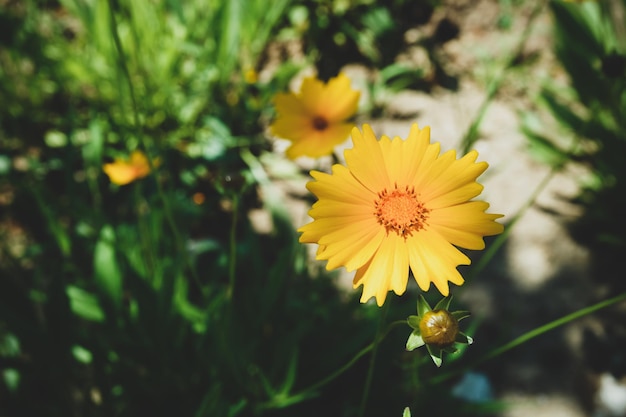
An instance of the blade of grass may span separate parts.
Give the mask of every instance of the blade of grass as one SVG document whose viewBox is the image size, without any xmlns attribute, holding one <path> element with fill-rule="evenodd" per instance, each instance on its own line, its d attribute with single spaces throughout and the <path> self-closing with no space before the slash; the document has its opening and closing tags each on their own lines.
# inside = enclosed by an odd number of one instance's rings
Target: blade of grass
<svg viewBox="0 0 626 417">
<path fill-rule="evenodd" d="M 489 83 L 487 87 L 487 94 L 479 108 L 476 116 L 462 139 L 460 147 L 463 154 L 468 153 L 478 139 L 478 134 L 479 128 L 492 101 L 502 85 L 506 75 L 506 71 L 513 66 L 517 58 L 521 53 L 528 38 L 534 26 L 534 22 L 544 8 L 545 2 L 539 0 L 528 19 L 526 26 L 520 37 L 519 42 L 507 59 L 499 72 Z"/>
</svg>

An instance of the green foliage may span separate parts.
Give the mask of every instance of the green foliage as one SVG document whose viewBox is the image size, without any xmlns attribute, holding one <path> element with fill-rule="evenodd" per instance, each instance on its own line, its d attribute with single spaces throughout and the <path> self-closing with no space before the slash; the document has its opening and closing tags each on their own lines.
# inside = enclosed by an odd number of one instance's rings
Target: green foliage
<svg viewBox="0 0 626 417">
<path fill-rule="evenodd" d="M 626 117 L 626 47 L 623 34 L 624 29 L 623 22 L 616 18 L 626 5 L 623 1 L 611 2 L 591 2 L 571 3 L 554 1 L 550 3 L 555 22 L 555 54 L 569 76 L 570 86 L 559 86 L 552 81 L 545 84 L 538 101 L 556 123 L 556 129 L 550 133 L 536 114 L 525 114 L 524 130 L 530 140 L 531 148 L 538 157 L 556 167 L 562 167 L 566 161 L 572 160 L 585 164 L 590 170 L 590 176 L 582 181 L 583 189 L 576 201 L 586 208 L 585 215 L 576 227 L 575 233 L 583 239 L 603 247 L 622 250 L 625 244 L 626 225 L 617 214 L 626 208 L 623 197 L 626 187 L 623 180 L 625 173 L 621 156 L 626 152 L 626 137 L 624 133 L 624 121 Z"/>
<path fill-rule="evenodd" d="M 388 2 L 378 2 L 371 0 L 299 0 L 291 18 L 295 30 L 303 37 L 307 55 L 313 57 L 320 78 L 325 79 L 335 76 L 340 69 L 347 64 L 361 63 L 372 68 L 384 68 L 395 63 L 397 56 L 405 47 L 404 34 L 408 29 L 427 22 L 438 2 L 430 0 L 417 2 L 404 0 L 396 0 Z"/>
<path fill-rule="evenodd" d="M 407 321 L 393 322 L 384 336 L 374 335 L 379 309 L 340 292 L 331 276 L 310 263 L 304 247 L 299 244 L 284 192 L 275 185 L 285 179 L 305 180 L 296 166 L 272 152 L 264 132 L 273 115 L 271 101 L 305 65 L 314 64 L 321 78 L 333 77 L 346 64 L 363 63 L 376 74 L 369 86 L 372 104 L 363 111 L 379 115 L 392 93 L 416 86 L 425 75 L 418 68 L 396 62 L 407 28 L 427 22 L 437 3 L 429 1 L 253 0 L 210 1 L 140 0 L 67 0 L 39 2 L 9 2 L 0 11 L 0 297 L 0 415 L 91 416 L 354 416 L 359 404 L 367 404 L 367 416 L 398 414 L 405 403 L 421 414 L 468 415 L 493 411 L 494 404 L 469 404 L 453 396 L 448 385 L 434 381 L 442 353 L 428 350 L 404 352 L 405 336 L 388 331 Z M 605 96 L 593 104 L 599 118 L 586 118 L 546 91 L 543 102 L 580 132 L 622 135 L 613 112 L 603 110 Z M 141 149 L 150 159 L 151 175 L 126 185 L 116 186 L 102 173 L 103 164 Z M 271 49 L 284 42 L 302 42 L 305 57 L 301 62 L 275 58 Z M 415 306 L 406 296 L 390 307 L 391 316 L 402 317 Z M 589 54 L 606 38 L 590 30 Z M 375 374 L 368 395 L 362 398 L 367 371 Z M 541 144 L 559 156 L 565 152 L 546 138 Z M 267 223 L 258 225 L 250 214 L 261 209 Z M 462 347 L 445 362 L 459 362 L 465 351 Z M 378 363 L 361 360 L 377 349 Z M 572 15 L 570 22 L 575 31 L 581 18 Z M 456 321 L 468 316 L 462 311 L 452 313 Z M 419 315 L 431 309 L 424 299 Z M 411 348 L 423 342 L 416 333 Z M 434 308 L 447 308 L 448 299 Z"/>
<path fill-rule="evenodd" d="M 272 62 L 267 49 L 297 27 L 285 16 L 298 16 L 304 4 L 287 1 L 220 1 L 62 0 L 58 2 L 21 1 L 0 9 L 0 225 L 0 321 L 1 413 L 9 415 L 169 416 L 312 415 L 350 415 L 360 399 L 366 362 L 350 359 L 372 340 L 376 309 L 343 296 L 328 275 L 310 267 L 303 245 L 299 244 L 282 192 L 274 185 L 279 176 L 305 178 L 292 164 L 273 154 L 263 133 L 272 115 L 271 100 L 307 62 Z M 327 21 L 346 21 L 346 34 L 357 43 L 359 52 L 373 64 L 392 61 L 383 39 L 392 32 L 399 35 L 392 8 L 365 3 L 344 8 L 337 2 Z M 150 159 L 151 175 L 126 185 L 113 185 L 103 173 L 103 164 L 139 149 Z M 387 412 L 391 400 L 408 404 L 410 388 L 399 393 L 385 382 L 401 374 L 400 366 L 377 366 L 373 389 L 381 394 L 368 402 L 371 415 Z M 420 72 L 391 63 L 383 71 L 377 90 L 404 88 Z M 323 51 L 326 38 L 314 30 L 307 43 L 312 50 Z M 262 232 L 248 214 L 261 208 L 269 216 Z M 396 356 L 399 344 L 381 346 L 381 355 Z"/>
</svg>

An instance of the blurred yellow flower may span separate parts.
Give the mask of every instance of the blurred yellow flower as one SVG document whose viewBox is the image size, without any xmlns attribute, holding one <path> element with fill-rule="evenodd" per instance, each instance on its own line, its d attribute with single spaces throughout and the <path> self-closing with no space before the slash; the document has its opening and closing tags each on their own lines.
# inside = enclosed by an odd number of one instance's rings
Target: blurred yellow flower
<svg viewBox="0 0 626 417">
<path fill-rule="evenodd" d="M 136 150 L 131 153 L 129 160 L 118 158 L 112 163 L 103 164 L 103 170 L 108 176 L 111 182 L 118 185 L 125 185 L 139 179 L 146 177 L 150 172 L 150 164 L 145 154 L 138 150 Z M 158 160 L 153 161 L 154 165 L 158 165 Z"/>
<path fill-rule="evenodd" d="M 251 84 L 258 82 L 258 73 L 253 69 L 251 68 L 244 71 L 244 79 L 246 83 Z"/>
<path fill-rule="evenodd" d="M 287 156 L 292 159 L 302 156 L 319 157 L 330 154 L 334 147 L 347 139 L 354 124 L 346 121 L 355 114 L 357 110 L 360 92 L 351 89 L 350 80 L 344 73 L 330 79 L 326 84 L 312 76 L 304 79 L 299 93 L 280 93 L 275 96 L 274 101 L 278 117 L 270 127 L 271 132 L 276 136 L 290 140 L 292 144 L 286 151 Z"/>
<path fill-rule="evenodd" d="M 356 128 L 352 130 L 353 148 L 345 151 L 346 166 L 337 164 L 332 167 L 332 175 L 312 170 L 311 174 L 315 181 L 308 182 L 307 187 L 318 199 L 309 212 L 314 221 L 298 229 L 302 234 L 299 242 L 319 244 L 316 259 L 327 260 L 328 270 L 344 266 L 349 271 L 355 270 L 354 289 L 363 284 L 362 303 L 375 296 L 378 305 L 382 306 L 389 290 L 401 295 L 406 290 L 410 269 L 420 288 L 426 292 L 432 283 L 446 297 L 449 293 L 449 282 L 460 285 L 465 281 L 455 267 L 470 264 L 470 259 L 456 247 L 474 250 L 484 249 L 483 236 L 501 234 L 504 226 L 494 221 L 503 215 L 484 213 L 490 205 L 484 201 L 469 201 L 479 195 L 484 187 L 475 181 L 488 167 L 487 162 L 475 162 L 479 154 L 474 150 L 457 160 L 454 149 L 440 155 L 440 143 L 430 143 L 430 128 L 420 129 L 414 123 L 407 139 L 382 137 L 378 140 L 369 125 L 363 125 L 363 133 Z"/>
</svg>

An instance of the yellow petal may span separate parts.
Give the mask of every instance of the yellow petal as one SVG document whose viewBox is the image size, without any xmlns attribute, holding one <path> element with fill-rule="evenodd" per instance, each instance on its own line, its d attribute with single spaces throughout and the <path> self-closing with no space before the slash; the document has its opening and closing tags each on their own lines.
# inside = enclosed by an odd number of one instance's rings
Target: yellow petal
<svg viewBox="0 0 626 417">
<path fill-rule="evenodd" d="M 108 176 L 111 182 L 118 185 L 125 185 L 137 179 L 137 173 L 135 169 L 132 165 L 126 163 L 120 162 L 115 162 L 103 165 L 103 170 Z"/>
<path fill-rule="evenodd" d="M 393 185 L 390 181 L 381 149 L 377 139 L 373 131 L 369 125 L 364 124 L 362 134 L 357 127 L 352 129 L 353 148 L 344 151 L 346 163 L 350 171 L 363 185 L 376 194 L 384 189 Z"/>
<path fill-rule="evenodd" d="M 431 231 L 424 231 L 407 239 L 407 245 L 409 256 L 410 267 L 415 279 L 422 290 L 427 291 L 432 281 L 443 296 L 448 296 L 448 282 L 452 282 L 458 285 L 463 284 L 463 279 L 456 267 L 459 265 L 466 265 L 470 264 L 469 258 L 435 232 Z"/>
<path fill-rule="evenodd" d="M 473 201 L 462 204 L 432 211 L 430 219 L 431 227 L 451 243 L 460 247 L 473 250 L 483 250 L 485 245 L 482 237 L 494 235 L 501 233 L 505 228 L 502 224 L 495 222 L 496 219 L 502 217 L 502 215 L 485 213 L 489 206 L 488 203 L 480 201 Z"/>
<path fill-rule="evenodd" d="M 449 163 L 437 168 L 441 170 L 433 174 L 433 181 L 423 186 L 423 195 L 426 200 L 431 201 L 452 192 L 457 189 L 464 187 L 470 184 L 476 184 L 475 180 L 487 169 L 488 165 L 486 162 L 474 163 L 479 153 L 472 151 L 460 159 L 456 160 L 449 158 Z M 472 198 L 477 195 L 483 190 L 481 186 L 475 195 L 466 198 L 466 200 Z M 452 152 L 450 156 L 455 155 Z"/>
<path fill-rule="evenodd" d="M 363 284 L 363 290 L 361 302 L 365 302 L 375 296 L 378 305 L 380 306 L 384 303 L 386 296 L 389 291 L 393 291 L 398 295 L 402 295 L 406 290 L 409 272 L 408 259 L 408 254 L 404 239 L 396 236 L 390 236 L 382 242 L 379 248 L 370 261 L 356 272 L 353 284 L 355 288 Z"/>
<path fill-rule="evenodd" d="M 359 268 L 369 260 L 379 248 L 381 243 L 385 241 L 385 231 L 381 228 L 365 227 L 349 227 L 336 231 L 333 237 L 329 235 L 327 240 L 324 240 L 324 250 L 318 254 L 317 260 L 328 260 L 327 269 L 330 270 L 343 266 L 349 271 Z M 337 234 L 342 234 L 345 238 L 338 242 L 336 238 Z"/>
<path fill-rule="evenodd" d="M 275 136 L 293 141 L 298 141 L 308 137 L 313 133 L 313 130 L 310 119 L 307 115 L 293 114 L 280 117 L 274 121 L 270 128 L 271 133 Z"/>
<path fill-rule="evenodd" d="M 327 200 L 332 200 L 362 205 L 373 212 L 373 206 L 375 195 L 356 179 L 347 168 L 336 163 L 332 168 L 332 175 L 316 171 L 311 171 L 311 174 L 316 181 L 307 182 L 306 188 L 317 196 L 320 202 Z"/>
<path fill-rule="evenodd" d="M 119 185 L 125 185 L 138 179 L 143 178 L 150 173 L 150 165 L 147 157 L 143 152 L 136 150 L 131 153 L 128 161 L 121 159 L 117 159 L 112 163 L 103 164 L 103 170 L 107 175 L 112 183 Z M 155 159 L 155 166 L 160 162 Z"/>
<path fill-rule="evenodd" d="M 376 254 L 367 265 L 357 271 L 355 277 L 354 288 L 358 287 L 359 285 L 363 285 L 362 295 L 360 301 L 365 302 L 374 296 L 378 305 L 382 307 L 389 289 L 389 283 L 390 277 L 387 273 L 390 268 L 390 258 Z"/>
<path fill-rule="evenodd" d="M 290 148 L 286 149 L 286 155 L 291 159 L 306 155 L 314 158 L 324 156 L 332 153 L 335 147 L 348 139 L 350 131 L 354 126 L 351 124 L 336 124 L 328 126 L 325 130 L 316 130 L 311 127 L 307 129 L 300 128 L 301 134 L 298 140 L 294 141 Z M 295 126 L 292 133 L 296 133 Z M 291 137 L 295 137 L 295 134 Z"/>
<path fill-rule="evenodd" d="M 291 93 L 278 93 L 274 98 L 274 104 L 276 108 L 277 113 L 282 117 L 300 117 L 307 116 L 310 114 L 307 109 L 299 98 L 295 94 Z"/>
<path fill-rule="evenodd" d="M 345 74 L 341 73 L 336 77 L 330 79 L 327 84 L 318 102 L 318 107 L 317 111 L 325 116 L 331 122 L 337 123 L 346 120 L 355 114 L 358 108 L 358 104 L 360 92 L 351 89 L 350 80 Z"/>
<path fill-rule="evenodd" d="M 477 196 L 482 192 L 483 186 L 475 181 L 458 188 L 451 190 L 446 193 L 442 194 L 435 198 L 430 198 L 431 195 L 438 194 L 438 191 L 432 191 L 432 186 L 425 189 L 424 188 L 421 196 L 428 208 L 432 210 L 442 208 L 453 206 L 468 201 Z"/>
<path fill-rule="evenodd" d="M 415 172 L 414 176 L 410 179 L 409 183 L 414 185 L 418 191 L 425 188 L 425 186 L 433 180 L 435 174 L 433 174 L 433 168 L 437 163 L 440 151 L 440 145 L 438 142 L 433 144 L 429 144 L 423 152 L 423 155 Z"/>
<path fill-rule="evenodd" d="M 305 77 L 303 80 L 298 97 L 308 114 L 315 115 L 318 111 L 320 107 L 320 100 L 323 96 L 324 92 L 324 83 L 314 77 Z"/>
<path fill-rule="evenodd" d="M 429 127 L 421 130 L 414 123 L 406 140 L 396 137 L 390 140 L 387 136 L 382 136 L 379 142 L 389 177 L 390 183 L 396 184 L 401 188 L 409 185 L 413 185 L 413 179 L 420 165 L 429 141 Z"/>
</svg>

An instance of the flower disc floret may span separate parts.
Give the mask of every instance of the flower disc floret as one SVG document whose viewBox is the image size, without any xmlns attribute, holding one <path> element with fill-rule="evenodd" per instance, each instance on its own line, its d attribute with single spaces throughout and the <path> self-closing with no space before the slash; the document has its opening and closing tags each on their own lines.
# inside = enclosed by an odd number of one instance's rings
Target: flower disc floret
<svg viewBox="0 0 626 417">
<path fill-rule="evenodd" d="M 420 202 L 415 192 L 414 186 L 410 190 L 408 186 L 403 190 L 399 190 L 396 184 L 394 189 L 390 192 L 385 189 L 378 193 L 378 197 L 375 201 L 375 214 L 380 224 L 384 226 L 388 233 L 392 231 L 403 237 L 410 236 L 413 231 L 418 231 L 423 228 L 428 217 L 429 210 Z"/>
</svg>

